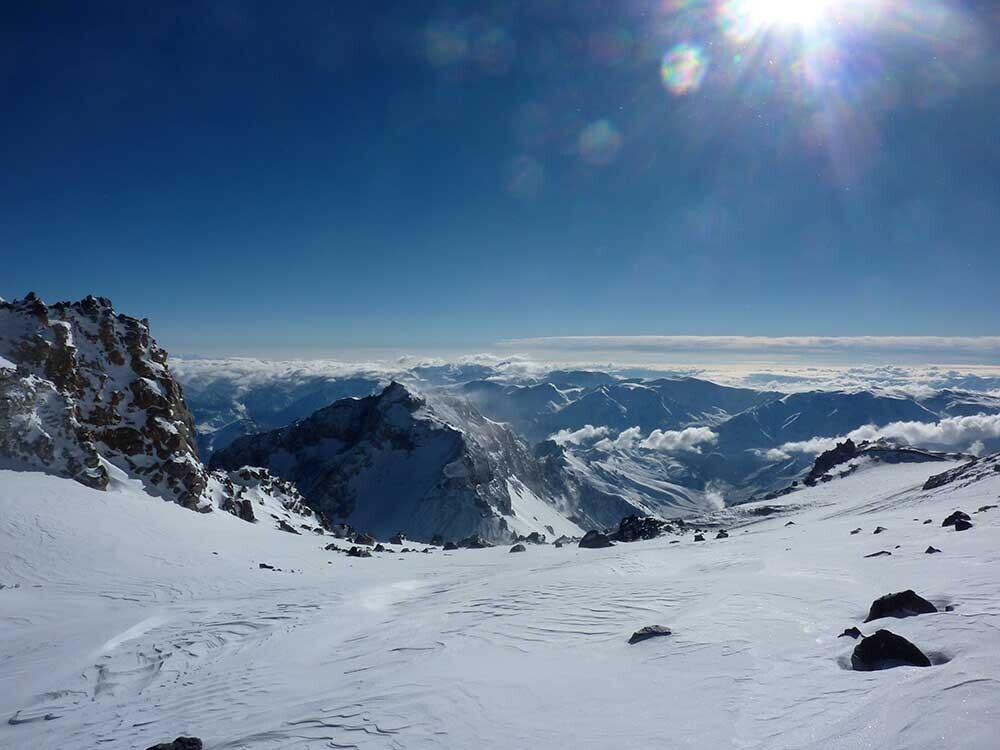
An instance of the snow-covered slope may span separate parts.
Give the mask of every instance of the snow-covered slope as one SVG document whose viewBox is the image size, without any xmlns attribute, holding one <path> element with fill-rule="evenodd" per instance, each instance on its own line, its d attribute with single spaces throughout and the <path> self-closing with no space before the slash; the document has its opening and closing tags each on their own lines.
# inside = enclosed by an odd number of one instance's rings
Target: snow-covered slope
<svg viewBox="0 0 1000 750">
<path fill-rule="evenodd" d="M 231 469 L 247 465 L 264 466 L 280 476 L 295 482 L 313 507 L 321 510 L 335 521 L 343 521 L 383 538 L 402 530 L 409 538 L 457 540 L 476 534 L 492 541 L 508 541 L 514 534 L 535 531 L 549 535 L 580 533 L 580 529 L 539 495 L 538 467 L 524 446 L 505 426 L 487 420 L 463 403 L 439 399 L 433 406 L 398 383 L 391 383 L 380 395 L 357 399 L 344 399 L 284 429 L 241 438 L 213 456 L 212 466 Z"/>
<path fill-rule="evenodd" d="M 974 513 L 1000 496 L 1000 474 L 924 492 L 922 485 L 942 464 L 882 464 L 773 502 L 729 509 L 716 521 L 729 524 L 729 538 L 696 543 L 690 534 L 598 550 L 534 545 L 514 556 L 504 548 L 351 558 L 325 551 L 322 538 L 275 533 L 224 514 L 200 516 L 149 498 L 133 483 L 100 492 L 56 476 L 0 471 L 0 728 L 1 747 L 141 749 L 181 734 L 200 736 L 208 749 L 322 748 L 723 747 L 795 750 L 854 750 L 865 747 L 992 750 L 1000 733 L 1000 577 L 1000 509 Z M 905 637 L 931 656 L 934 666 L 859 672 L 848 669 L 855 640 L 836 636 L 852 626 L 869 636 L 881 627 Z M 934 604 L 939 613 L 862 623 L 877 596 L 911 588 Z M 674 635 L 628 646 L 632 632 L 652 623 L 668 626 Z M 961 533 L 940 523 L 956 508 L 971 513 L 974 526 Z"/>
</svg>

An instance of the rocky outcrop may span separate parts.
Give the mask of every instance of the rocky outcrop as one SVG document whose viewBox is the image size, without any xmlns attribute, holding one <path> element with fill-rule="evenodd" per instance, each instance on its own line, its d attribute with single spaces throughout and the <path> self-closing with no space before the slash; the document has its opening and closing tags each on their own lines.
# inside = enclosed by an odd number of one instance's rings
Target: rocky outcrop
<svg viewBox="0 0 1000 750">
<path fill-rule="evenodd" d="M 0 355 L 16 365 L 16 370 L 0 370 L 0 411 L 11 426 L 0 439 L 0 452 L 7 463 L 72 477 L 92 487 L 105 488 L 110 481 L 111 465 L 141 479 L 149 491 L 193 508 L 204 503 L 209 477 L 196 452 L 192 417 L 184 402 L 182 390 L 167 366 L 167 353 L 151 338 L 148 321 L 116 313 L 108 299 L 90 296 L 78 302 L 47 305 L 31 293 L 24 300 L 0 303 Z"/>
<path fill-rule="evenodd" d="M 628 644 L 633 645 L 637 643 L 657 637 L 669 636 L 673 633 L 670 629 L 660 625 L 646 626 L 635 632 L 628 640 Z"/>
<path fill-rule="evenodd" d="M 591 530 L 586 533 L 579 543 L 579 548 L 587 548 L 591 549 L 606 548 L 614 546 L 613 542 L 609 538 L 606 534 L 595 530 Z"/>
<path fill-rule="evenodd" d="M 325 518 L 308 507 L 295 487 L 264 470 L 238 466 L 229 471 L 210 472 L 199 459 L 195 442 L 193 421 L 180 386 L 167 364 L 167 352 L 152 339 L 148 321 L 117 313 L 107 298 L 90 296 L 78 302 L 47 305 L 31 293 L 24 300 L 0 303 L 0 467 L 35 470 L 72 478 L 95 489 L 107 489 L 116 474 L 140 479 L 149 493 L 202 512 L 220 509 L 249 522 L 271 521 L 288 532 L 323 531 L 327 525 Z"/>
</svg>

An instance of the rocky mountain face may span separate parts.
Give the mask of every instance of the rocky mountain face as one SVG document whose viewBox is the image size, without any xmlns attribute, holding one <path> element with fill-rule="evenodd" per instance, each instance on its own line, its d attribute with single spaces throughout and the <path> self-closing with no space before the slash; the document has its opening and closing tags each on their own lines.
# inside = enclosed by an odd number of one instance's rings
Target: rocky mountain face
<svg viewBox="0 0 1000 750">
<path fill-rule="evenodd" d="M 566 511 L 544 489 L 539 464 L 508 428 L 483 417 L 462 401 L 436 398 L 432 405 L 399 383 L 392 383 L 378 395 L 339 401 L 288 427 L 238 439 L 212 457 L 212 467 L 229 469 L 246 465 L 264 466 L 281 477 L 295 482 L 311 505 L 337 522 L 345 522 L 383 538 L 400 530 L 410 539 L 428 541 L 436 537 L 452 541 L 475 535 L 498 542 L 535 531 L 548 534 L 579 533 L 579 528 L 566 518 Z"/>
<path fill-rule="evenodd" d="M 147 321 L 115 313 L 109 300 L 90 296 L 79 302 L 47 305 L 31 294 L 23 300 L 0 304 L 0 354 L 17 368 L 4 370 L 0 379 L 1 407 L 16 429 L 4 432 L 3 454 L 8 461 L 64 474 L 95 487 L 106 488 L 110 477 L 101 457 L 143 481 L 149 490 L 192 508 L 198 506 L 207 487 L 207 472 L 198 459 L 193 436 L 193 423 L 180 388 L 167 367 L 167 353 L 151 338 Z"/>
<path fill-rule="evenodd" d="M 35 470 L 66 476 L 96 489 L 107 489 L 117 476 L 140 479 L 149 493 L 203 512 L 218 508 L 255 521 L 254 506 L 287 523 L 303 518 L 307 525 L 322 527 L 323 521 L 307 507 L 294 487 L 259 471 L 211 474 L 199 459 L 192 418 L 180 386 L 167 364 L 167 353 L 151 338 L 148 321 L 116 313 L 108 299 L 90 296 L 78 302 L 47 305 L 31 293 L 24 299 L 0 304 L 0 467 Z"/>
</svg>

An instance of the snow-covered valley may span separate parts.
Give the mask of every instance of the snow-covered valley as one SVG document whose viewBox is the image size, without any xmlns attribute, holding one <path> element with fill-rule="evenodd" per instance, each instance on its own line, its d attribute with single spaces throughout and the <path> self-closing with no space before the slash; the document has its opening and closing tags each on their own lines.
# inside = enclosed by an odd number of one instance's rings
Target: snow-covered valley
<svg viewBox="0 0 1000 750">
<path fill-rule="evenodd" d="M 726 510 L 716 519 L 731 535 L 721 540 L 706 520 L 707 542 L 694 542 L 692 533 L 600 549 L 530 545 L 521 555 L 493 549 L 374 554 L 360 560 L 323 549 L 330 537 L 286 534 L 221 513 L 201 515 L 144 494 L 137 481 L 119 480 L 105 493 L 65 479 L 31 472 L 0 471 L 0 728 L 0 746 L 14 748 L 143 748 L 185 733 L 203 738 L 206 748 L 504 748 L 538 744 L 547 747 L 994 748 L 1000 735 L 1000 510 L 974 511 L 999 501 L 1000 473 L 983 470 L 972 480 L 923 491 L 924 481 L 950 464 L 876 465 L 769 503 Z M 849 669 L 854 640 L 837 635 L 854 625 L 867 635 L 882 627 L 910 639 L 936 665 L 860 673 Z M 871 602 L 885 593 L 912 588 L 935 604 L 939 613 L 862 624 Z M 673 635 L 628 646 L 629 634 L 652 623 L 670 627 Z M 960 533 L 940 522 L 956 508 L 972 514 L 973 528 Z"/>
</svg>

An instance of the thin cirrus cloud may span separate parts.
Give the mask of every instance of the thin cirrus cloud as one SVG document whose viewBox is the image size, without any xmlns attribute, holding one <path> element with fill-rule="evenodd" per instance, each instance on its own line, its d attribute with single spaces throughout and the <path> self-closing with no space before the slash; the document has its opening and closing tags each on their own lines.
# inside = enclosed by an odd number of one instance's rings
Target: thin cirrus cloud
<svg viewBox="0 0 1000 750">
<path fill-rule="evenodd" d="M 504 340 L 497 343 L 498 347 L 531 351 L 595 353 L 599 352 L 632 353 L 647 355 L 693 354 L 722 355 L 774 355 L 780 357 L 867 357 L 881 355 L 906 355 L 940 360 L 953 357 L 963 360 L 993 361 L 1000 353 L 1000 336 L 968 337 L 964 336 L 810 336 L 773 337 L 759 336 L 555 336 Z"/>
</svg>

